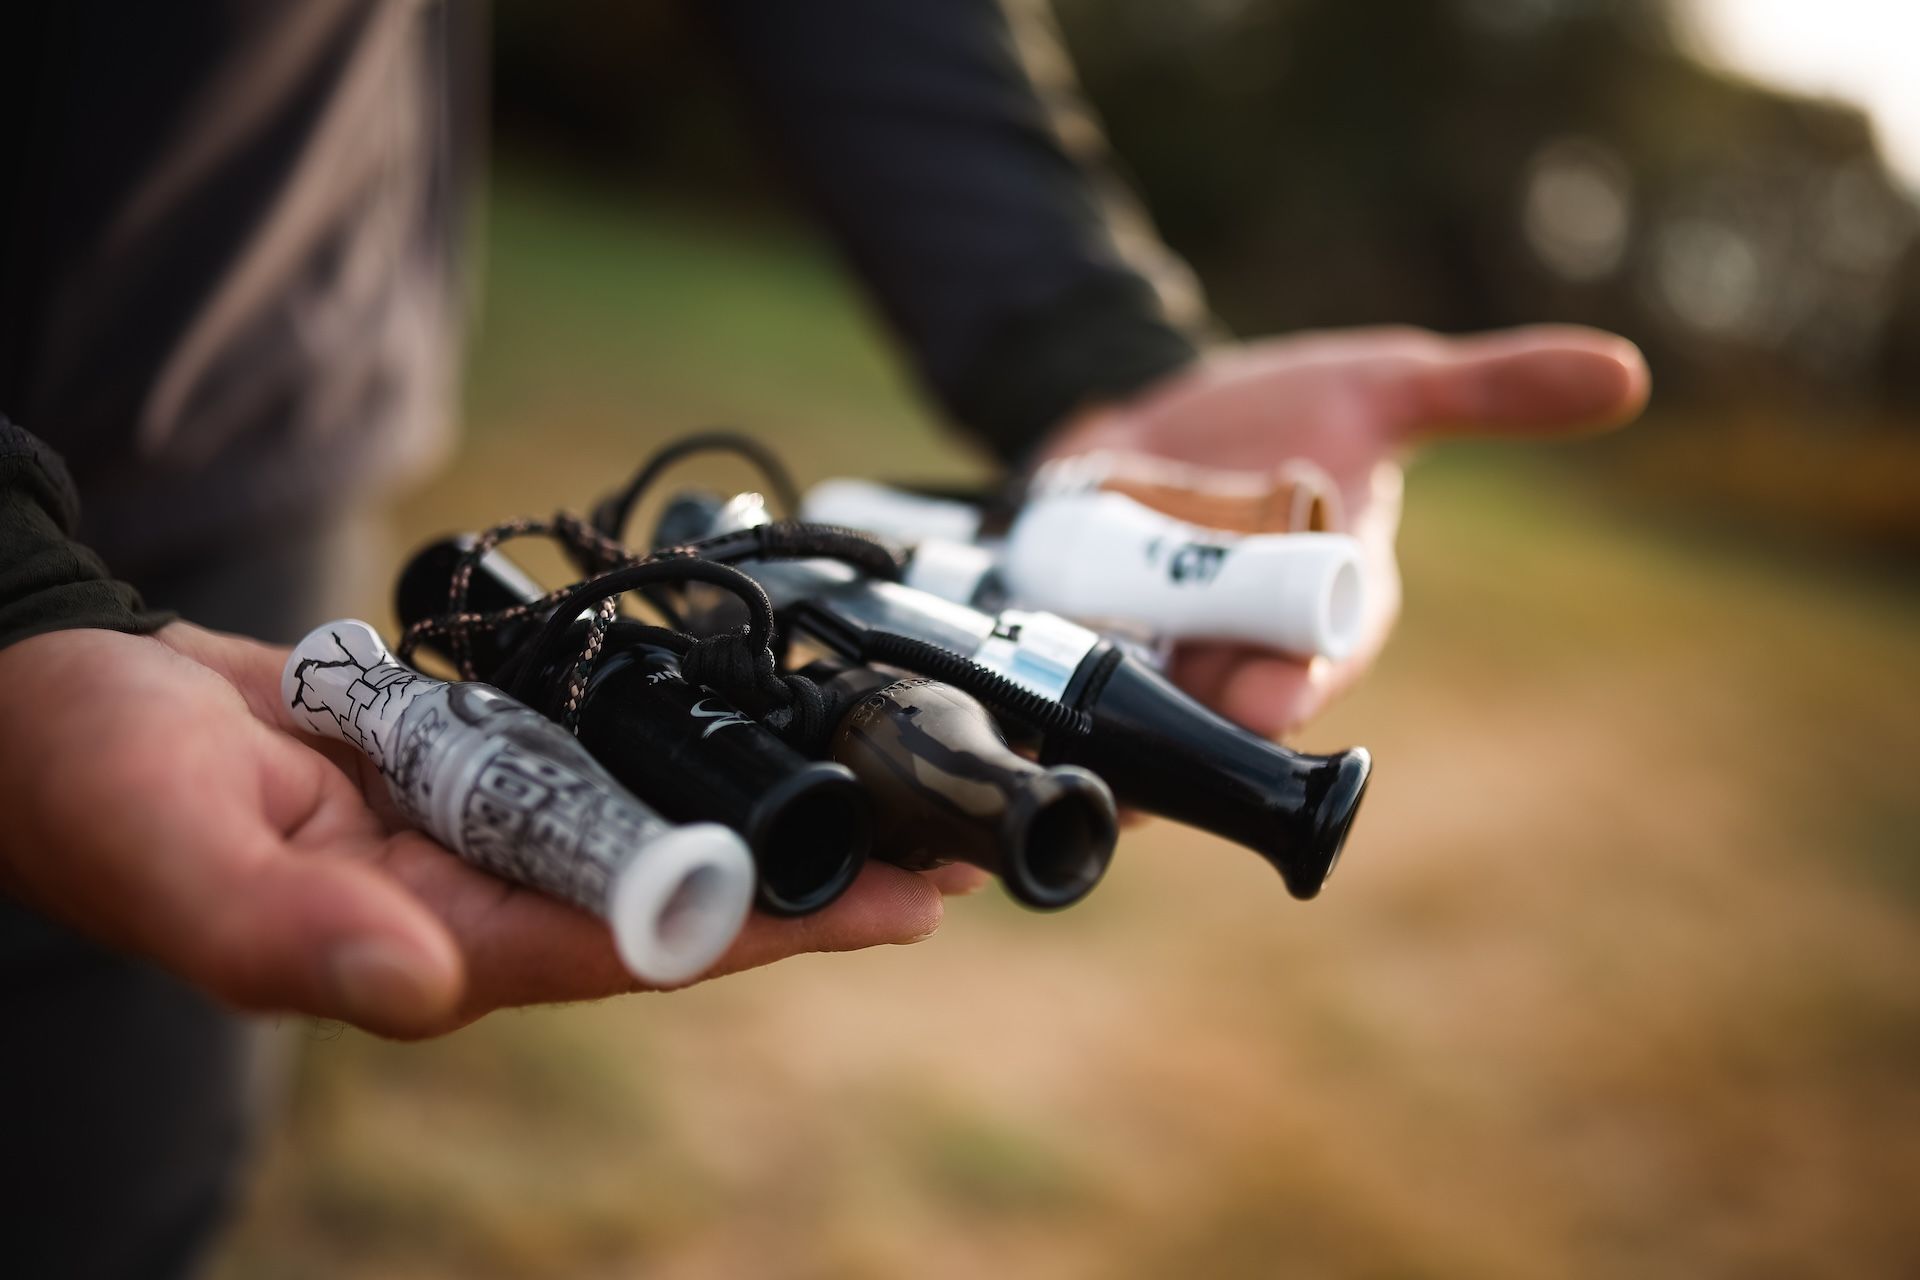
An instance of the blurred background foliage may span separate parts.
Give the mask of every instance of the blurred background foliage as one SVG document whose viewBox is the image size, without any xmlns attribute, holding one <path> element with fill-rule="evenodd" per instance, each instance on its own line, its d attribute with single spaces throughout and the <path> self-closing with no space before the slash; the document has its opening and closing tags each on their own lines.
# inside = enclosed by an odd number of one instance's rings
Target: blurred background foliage
<svg viewBox="0 0 1920 1280">
<path fill-rule="evenodd" d="M 1740 84 L 1693 61 L 1658 6 L 1548 0 L 1467 3 L 1072 0 L 1061 15 L 1098 105 L 1163 224 L 1240 331 L 1337 322 L 1591 319 L 1641 340 L 1659 367 L 1656 420 L 1612 439 L 1556 450 L 1464 445 L 1421 458 L 1408 478 L 1405 620 L 1371 679 L 1302 737 L 1305 749 L 1368 744 L 1380 770 L 1338 877 L 1311 906 L 1291 902 L 1258 858 L 1165 822 L 1130 831 L 1101 889 L 1069 913 L 1038 918 L 992 892 L 950 904 L 948 926 L 923 945 L 798 960 L 672 995 L 503 1014 L 433 1043 L 398 1046 L 332 1027 L 283 1026 L 298 1063 L 221 1280 L 543 1280 L 547 1277 L 812 1280 L 1159 1280 L 1163 1277 L 1912 1277 L 1920 1267 L 1920 790 L 1920 587 L 1899 556 L 1912 534 L 1911 208 L 1881 168 L 1859 115 Z M 984 464 L 932 420 L 825 246 L 781 202 L 680 6 L 507 2 L 499 7 L 501 150 L 487 207 L 481 325 L 469 364 L 465 446 L 449 470 L 395 508 L 358 607 L 385 622 L 386 575 L 425 537 L 592 501 L 666 438 L 707 422 L 735 422 L 775 439 L 806 482 L 835 474 L 976 477 Z M 687 477 L 719 488 L 742 477 L 720 461 Z"/>
<path fill-rule="evenodd" d="M 1199 0 L 1061 0 L 1057 24 L 1120 162 L 1167 239 L 1196 268 L 1219 319 L 1243 335 L 1383 321 L 1465 331 L 1552 317 L 1626 332 L 1649 354 L 1658 391 L 1654 425 L 1576 455 L 1619 489 L 1694 511 L 1830 535 L 1886 551 L 1920 548 L 1920 294 L 1920 207 L 1882 161 L 1868 120 L 1857 108 L 1750 84 L 1701 60 L 1666 0 Z M 779 207 L 779 191 L 690 6 L 625 5 L 609 0 L 499 6 L 499 119 L 507 140 L 691 196 L 760 212 Z M 1046 22 L 1042 5 L 1017 0 L 1025 18 Z"/>
</svg>

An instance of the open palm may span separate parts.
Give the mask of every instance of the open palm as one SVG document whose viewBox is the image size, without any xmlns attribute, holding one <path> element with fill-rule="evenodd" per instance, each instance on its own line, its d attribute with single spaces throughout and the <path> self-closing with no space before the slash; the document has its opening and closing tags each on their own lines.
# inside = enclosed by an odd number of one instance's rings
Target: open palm
<svg viewBox="0 0 1920 1280">
<path fill-rule="evenodd" d="M 1285 734 L 1313 716 L 1372 663 L 1397 617 L 1401 586 L 1393 547 L 1400 514 L 1402 456 L 1424 441 L 1471 435 L 1549 437 L 1619 425 L 1637 415 L 1648 394 L 1648 374 L 1638 351 L 1621 337 L 1578 327 L 1540 326 L 1459 339 L 1410 328 L 1379 328 L 1304 334 L 1227 348 L 1131 401 L 1092 408 L 1062 429 L 1045 452 L 1050 457 L 1103 448 L 1143 452 L 1218 468 L 1268 470 L 1294 457 L 1315 461 L 1339 485 L 1350 531 L 1362 541 L 1369 571 L 1367 613 L 1362 642 L 1340 662 L 1303 663 L 1239 645 L 1188 644 L 1176 653 L 1171 671 L 1178 682 L 1232 718 L 1268 736 Z"/>
<path fill-rule="evenodd" d="M 0 846 L 0 887 L 102 941 L 146 955 L 232 1005 L 340 1018 L 390 1036 L 442 1033 L 501 1006 L 592 998 L 636 989 L 601 922 L 577 909 L 486 875 L 396 821 L 382 781 L 357 752 L 296 735 L 281 726 L 277 699 L 285 650 L 176 623 L 152 638 L 78 629 L 37 637 L 0 650 L 0 810 L 10 815 Z M 874 863 L 846 895 L 825 912 L 795 921 L 755 916 L 714 974 L 750 967 L 794 954 L 914 940 L 933 931 L 942 915 L 939 888 L 926 877 Z"/>
</svg>

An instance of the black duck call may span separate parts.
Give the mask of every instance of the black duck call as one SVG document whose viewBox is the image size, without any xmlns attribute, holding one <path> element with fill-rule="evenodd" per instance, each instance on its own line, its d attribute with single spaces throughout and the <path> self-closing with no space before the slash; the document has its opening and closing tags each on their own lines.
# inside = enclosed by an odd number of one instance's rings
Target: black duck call
<svg viewBox="0 0 1920 1280">
<path fill-rule="evenodd" d="M 1158 814 L 1229 838 L 1253 850 L 1277 868 L 1292 896 L 1306 900 L 1317 894 L 1336 864 L 1369 779 L 1372 759 L 1363 747 L 1323 756 L 1299 753 L 1269 742 L 1205 708 L 1132 653 L 1085 628 L 1049 613 L 1015 610 L 989 614 L 899 584 L 870 578 L 843 564 L 827 560 L 746 561 L 738 565 L 762 584 L 788 628 L 797 627 L 849 661 L 908 665 L 901 643 L 950 650 L 1046 701 L 1085 715 L 1081 731 L 1048 730 L 1042 743 L 1041 761 L 1083 765 L 1104 779 L 1122 805 Z"/>
<path fill-rule="evenodd" d="M 674 821 L 721 821 L 744 836 L 759 870 L 757 905 L 774 914 L 799 915 L 821 909 L 845 891 L 864 864 L 871 841 L 871 807 L 859 782 L 843 764 L 810 760 L 710 691 L 683 678 L 676 653 L 647 641 L 636 623 L 617 619 L 610 628 L 578 713 L 578 740 L 614 777 Z M 396 588 L 396 608 L 404 626 L 446 612 L 451 578 L 464 544 L 450 537 L 427 545 L 404 568 Z M 482 556 L 472 576 L 467 607 L 485 613 L 538 599 L 543 591 L 497 548 Z M 544 622 L 536 616 L 523 624 L 473 636 L 473 659 L 481 679 L 494 679 Z M 536 710 L 555 718 L 565 699 L 570 662 L 561 656 L 533 675 Z M 584 637 L 585 617 L 575 624 Z"/>
<path fill-rule="evenodd" d="M 875 856 L 916 871 L 959 860 L 996 874 L 1014 899 L 1039 910 L 1058 909 L 1081 899 L 1101 879 L 1111 859 L 1118 831 L 1113 794 L 1095 774 L 1073 764 L 1039 765 L 1012 752 L 988 710 L 966 692 L 932 679 L 863 667 L 843 668 L 822 662 L 807 669 L 845 707 L 831 736 L 830 754 L 863 782 L 875 806 Z"/>
</svg>

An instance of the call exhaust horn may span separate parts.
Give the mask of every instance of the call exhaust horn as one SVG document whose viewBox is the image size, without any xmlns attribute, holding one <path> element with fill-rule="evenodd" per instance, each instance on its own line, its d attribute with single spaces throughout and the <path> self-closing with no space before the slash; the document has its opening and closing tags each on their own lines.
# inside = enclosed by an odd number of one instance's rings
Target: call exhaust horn
<svg viewBox="0 0 1920 1280">
<path fill-rule="evenodd" d="M 936 680 L 859 667 L 835 670 L 833 663 L 818 663 L 805 671 L 847 706 L 831 736 L 830 755 L 853 770 L 875 799 L 877 857 L 918 871 L 957 860 L 994 873 L 1018 902 L 1043 911 L 1065 907 L 1085 896 L 1107 871 L 1117 839 L 1118 823 L 1112 792 L 1094 773 L 1074 765 L 1041 766 L 1012 752 L 987 709 L 963 691 Z"/>
</svg>

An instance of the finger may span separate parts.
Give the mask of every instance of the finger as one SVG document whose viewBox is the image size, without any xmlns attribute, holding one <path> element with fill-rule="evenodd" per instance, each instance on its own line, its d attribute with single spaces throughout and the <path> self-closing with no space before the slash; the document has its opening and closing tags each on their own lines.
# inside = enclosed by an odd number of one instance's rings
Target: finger
<svg viewBox="0 0 1920 1280">
<path fill-rule="evenodd" d="M 1286 738 L 1314 718 L 1356 682 L 1371 663 L 1378 646 L 1371 644 L 1338 663 L 1320 657 L 1306 663 L 1267 651 L 1227 645 L 1187 645 L 1177 651 L 1170 671 L 1177 683 L 1225 717 L 1265 738 Z"/>
<path fill-rule="evenodd" d="M 1318 687 L 1329 679 L 1333 664 L 1320 660 L 1304 663 L 1240 645 L 1195 644 L 1182 646 L 1175 655 L 1170 672 L 1176 682 L 1214 710 L 1263 737 L 1278 738 L 1296 729 L 1326 700 Z"/>
<path fill-rule="evenodd" d="M 929 877 L 882 863 L 870 862 L 847 893 L 826 909 L 811 916 L 779 919 L 756 914 L 733 948 L 707 977 L 740 971 L 802 953 L 850 951 L 880 945 L 920 942 L 937 930 L 944 913 L 940 891 Z"/>
<path fill-rule="evenodd" d="M 347 1021 L 383 1035 L 423 1035 L 444 1025 L 459 1003 L 465 971 L 451 936 L 421 904 L 373 867 L 347 859 L 294 853 L 269 837 L 257 853 L 202 876 L 200 883 L 174 883 L 175 904 L 188 898 L 198 911 L 177 913 L 175 919 L 193 926 L 191 936 L 181 939 L 188 976 L 228 1002 L 252 1010 L 288 1010 Z"/>
<path fill-rule="evenodd" d="M 350 784 L 321 758 L 244 716 L 234 737 L 219 749 L 253 761 L 256 789 L 217 786 L 187 805 L 140 802 L 92 818 L 99 875 L 111 879 L 110 891 L 93 888 L 109 905 L 92 913 L 107 940 L 147 953 L 231 1004 L 253 1010 L 286 1010 L 349 1021 L 386 1034 L 411 1034 L 442 1020 L 457 1003 L 463 979 L 458 953 L 445 929 L 416 899 L 364 862 L 321 854 L 369 845 L 377 834 Z M 102 767 L 137 784 L 143 775 L 109 762 Z"/>
<path fill-rule="evenodd" d="M 648 988 L 623 968 L 605 925 L 593 917 L 531 891 L 496 893 L 495 909 L 466 929 L 455 923 L 473 975 L 469 1004 L 473 1017 L 493 1007 L 590 999 Z M 768 964 L 800 954 L 845 951 L 921 941 L 936 930 L 942 918 L 941 895 L 971 893 L 991 882 L 989 874 L 958 863 L 919 874 L 881 863 L 871 863 L 842 897 L 818 913 L 799 917 L 752 916 L 729 952 L 699 981 Z"/>
<path fill-rule="evenodd" d="M 534 891 L 513 886 L 473 868 L 425 837 L 406 832 L 389 840 L 382 868 L 442 918 L 463 958 L 467 977 L 465 998 L 451 1025 L 463 1024 L 498 1008 L 588 1000 L 646 989 L 622 964 L 606 924 L 592 914 Z M 939 890 L 925 877 L 883 864 L 870 864 L 845 895 L 820 913 L 796 919 L 753 915 L 727 955 L 702 980 L 807 952 L 838 951 L 919 940 L 935 930 L 942 914 Z"/>
<path fill-rule="evenodd" d="M 966 896 L 977 892 L 992 883 L 992 876 L 985 870 L 963 863 L 951 863 L 922 873 L 939 891 L 943 896 Z"/>
<path fill-rule="evenodd" d="M 1628 422 L 1645 407 L 1651 378 L 1642 355 L 1632 343 L 1616 335 L 1576 326 L 1538 326 L 1441 341 L 1428 356 L 1410 361 L 1392 376 L 1400 380 L 1401 404 L 1394 420 L 1407 440 L 1470 434 L 1543 434 L 1605 429 Z"/>
<path fill-rule="evenodd" d="M 1221 712 L 1262 736 L 1278 740 L 1294 734 L 1327 707 L 1359 670 L 1354 664 L 1317 659 L 1306 665 L 1268 655 L 1250 658 L 1239 665 L 1221 696 Z"/>
<path fill-rule="evenodd" d="M 179 653 L 216 672 L 240 693 L 256 718 L 269 725 L 283 726 L 286 722 L 280 699 L 281 677 L 291 650 L 229 633 L 212 631 L 183 621 L 175 621 L 155 633 L 155 638 Z"/>
<path fill-rule="evenodd" d="M 178 621 L 155 633 L 155 638 L 191 660 L 216 672 L 243 698 L 254 717 L 263 724 L 292 734 L 298 741 L 325 758 L 354 782 L 365 800 L 392 831 L 406 827 L 386 782 L 368 756 L 349 743 L 311 733 L 305 726 L 290 723 L 281 693 L 281 679 L 291 649 Z"/>
<path fill-rule="evenodd" d="M 379 867 L 431 910 L 449 932 L 461 956 L 466 974 L 465 994 L 454 1024 L 469 1022 L 497 1008 L 593 999 L 640 989 L 642 984 L 624 967 L 605 921 L 580 908 L 503 880 L 466 863 L 423 834 L 403 830 L 384 841 Z"/>
</svg>

